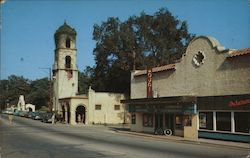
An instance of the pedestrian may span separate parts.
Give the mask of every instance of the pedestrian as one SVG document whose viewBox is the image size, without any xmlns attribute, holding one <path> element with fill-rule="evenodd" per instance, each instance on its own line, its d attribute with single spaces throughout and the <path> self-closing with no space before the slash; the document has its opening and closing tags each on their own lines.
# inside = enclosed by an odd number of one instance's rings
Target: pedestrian
<svg viewBox="0 0 250 158">
<path fill-rule="evenodd" d="M 52 116 L 52 124 L 55 124 L 55 113 L 53 113 Z"/>
<path fill-rule="evenodd" d="M 13 115 L 10 115 L 9 113 L 8 119 L 9 117 L 9 121 L 12 126 L 13 123 Z"/>
<path fill-rule="evenodd" d="M 77 117 L 78 123 L 81 123 L 81 116 L 82 115 L 78 114 L 78 119 Z"/>
</svg>

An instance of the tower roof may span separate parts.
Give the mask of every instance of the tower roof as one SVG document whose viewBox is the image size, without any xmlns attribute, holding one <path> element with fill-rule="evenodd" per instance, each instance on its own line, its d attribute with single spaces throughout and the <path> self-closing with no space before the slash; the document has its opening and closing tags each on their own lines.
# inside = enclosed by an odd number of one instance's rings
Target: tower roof
<svg viewBox="0 0 250 158">
<path fill-rule="evenodd" d="M 70 34 L 76 35 L 76 33 L 75 29 L 69 26 L 66 22 L 66 20 L 63 25 L 59 27 L 56 31 L 55 36 L 59 34 L 65 34 L 63 33 Z"/>
</svg>

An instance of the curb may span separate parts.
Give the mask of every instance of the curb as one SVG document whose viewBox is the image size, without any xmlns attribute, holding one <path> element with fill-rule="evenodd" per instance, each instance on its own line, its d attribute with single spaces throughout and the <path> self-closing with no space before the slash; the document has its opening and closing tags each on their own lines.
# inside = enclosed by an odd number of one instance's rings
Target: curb
<svg viewBox="0 0 250 158">
<path fill-rule="evenodd" d="M 225 141 L 215 140 L 208 140 L 211 141 L 215 141 L 213 142 L 206 142 L 206 139 L 199 140 L 199 138 L 197 141 L 193 140 L 190 140 L 182 138 L 183 137 L 177 138 L 165 136 L 154 135 L 152 134 L 142 133 L 127 131 L 115 130 L 115 132 L 123 134 L 138 136 L 145 137 L 153 139 L 155 139 L 163 141 L 167 140 L 168 141 L 182 143 L 191 144 L 195 144 L 197 145 L 202 144 L 215 147 L 220 147 L 236 149 L 236 148 L 238 149 L 250 151 L 250 144 L 246 143 L 231 142 L 235 144 L 234 145 L 232 144 L 228 144 L 229 143 Z M 226 142 L 227 144 L 225 144 Z M 217 142 L 219 143 L 216 143 Z"/>
</svg>

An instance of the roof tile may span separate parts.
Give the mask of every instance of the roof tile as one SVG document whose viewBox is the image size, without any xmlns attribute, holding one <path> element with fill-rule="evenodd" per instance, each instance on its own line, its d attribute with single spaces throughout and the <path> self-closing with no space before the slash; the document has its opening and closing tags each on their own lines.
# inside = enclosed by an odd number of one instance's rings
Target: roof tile
<svg viewBox="0 0 250 158">
<path fill-rule="evenodd" d="M 246 48 L 242 49 L 229 52 L 229 56 L 227 57 L 232 57 L 239 56 L 243 55 L 250 54 L 250 48 Z"/>
</svg>

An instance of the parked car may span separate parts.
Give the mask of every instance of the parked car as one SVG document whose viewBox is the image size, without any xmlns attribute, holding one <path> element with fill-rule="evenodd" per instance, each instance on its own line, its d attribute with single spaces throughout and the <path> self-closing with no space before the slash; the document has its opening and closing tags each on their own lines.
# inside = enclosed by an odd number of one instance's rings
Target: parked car
<svg viewBox="0 0 250 158">
<path fill-rule="evenodd" d="M 19 111 L 19 116 L 24 117 L 27 115 L 27 111 Z"/>
<path fill-rule="evenodd" d="M 11 110 L 4 110 L 3 113 L 6 114 L 13 115 L 13 111 Z"/>
<path fill-rule="evenodd" d="M 52 119 L 53 113 L 46 113 L 43 115 L 42 122 L 47 123 L 52 123 Z"/>
<path fill-rule="evenodd" d="M 42 120 L 43 116 L 45 113 L 41 112 L 33 112 L 31 118 L 35 120 Z"/>
<path fill-rule="evenodd" d="M 17 110 L 12 114 L 15 116 L 20 116 L 20 112 L 22 111 Z"/>
<path fill-rule="evenodd" d="M 27 114 L 27 118 L 31 118 L 33 113 L 35 112 L 29 111 Z"/>
</svg>

